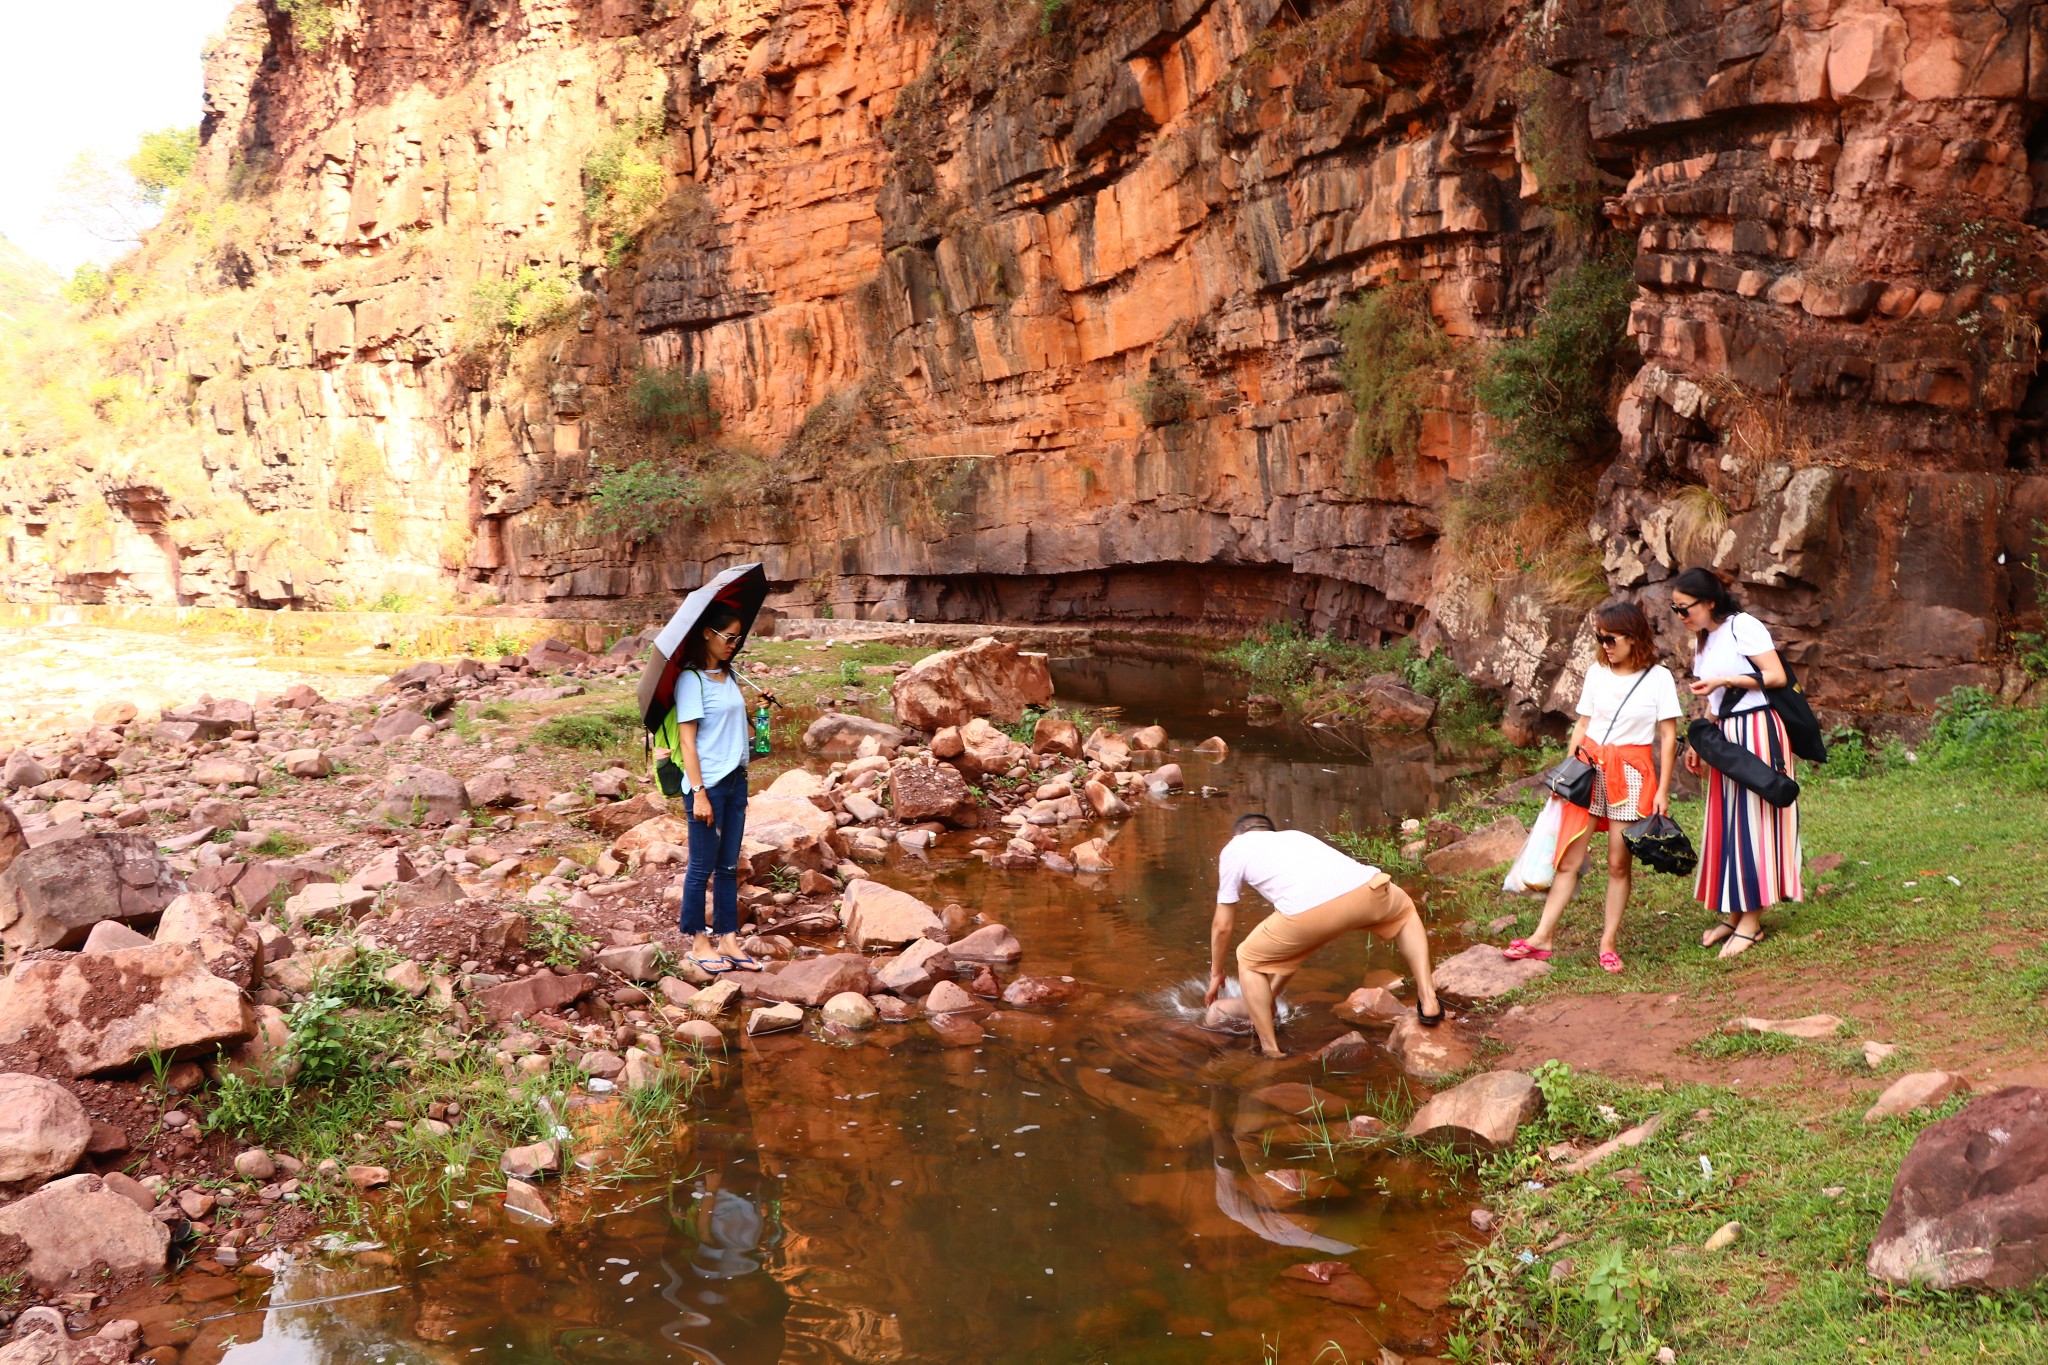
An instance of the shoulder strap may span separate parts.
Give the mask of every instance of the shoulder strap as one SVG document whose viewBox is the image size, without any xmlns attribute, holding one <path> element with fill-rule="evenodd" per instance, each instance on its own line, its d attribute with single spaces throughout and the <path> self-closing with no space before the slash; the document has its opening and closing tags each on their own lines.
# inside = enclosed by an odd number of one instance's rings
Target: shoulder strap
<svg viewBox="0 0 2048 1365">
<path fill-rule="evenodd" d="M 1650 668 L 1640 670 L 1635 682 L 1628 690 L 1623 701 L 1610 719 L 1610 723 L 1602 741 L 1602 747 L 1605 748 L 1619 719 L 1620 714 L 1625 708 L 1635 691 L 1649 675 Z"/>
</svg>

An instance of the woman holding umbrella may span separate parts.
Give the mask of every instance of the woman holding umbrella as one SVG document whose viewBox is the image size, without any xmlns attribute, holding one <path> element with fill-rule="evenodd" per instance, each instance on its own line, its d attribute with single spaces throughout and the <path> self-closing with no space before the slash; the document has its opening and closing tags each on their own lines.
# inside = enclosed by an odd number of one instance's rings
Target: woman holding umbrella
<svg viewBox="0 0 2048 1365">
<path fill-rule="evenodd" d="M 748 805 L 749 716 L 732 664 L 766 595 L 766 578 L 759 563 L 726 570 L 687 598 L 656 638 L 653 659 L 640 687 L 642 718 L 680 768 L 680 793 L 673 791 L 674 769 L 667 769 L 662 788 L 688 802 L 688 856 L 678 930 L 690 941 L 689 960 L 705 972 L 762 968 L 738 943 L 738 865 Z M 717 940 L 707 933 L 705 897 L 711 893 L 710 928 Z"/>
</svg>

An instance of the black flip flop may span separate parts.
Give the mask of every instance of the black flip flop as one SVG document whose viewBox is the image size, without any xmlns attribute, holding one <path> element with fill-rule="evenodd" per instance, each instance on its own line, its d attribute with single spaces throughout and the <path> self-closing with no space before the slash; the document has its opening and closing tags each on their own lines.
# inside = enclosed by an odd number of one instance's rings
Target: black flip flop
<svg viewBox="0 0 2048 1365">
<path fill-rule="evenodd" d="M 1434 1029 L 1438 1027 L 1444 1022 L 1445 1013 L 1440 1001 L 1438 1011 L 1433 1015 L 1423 1013 L 1419 1000 L 1416 1006 L 1417 1017 L 1422 1027 Z"/>
</svg>

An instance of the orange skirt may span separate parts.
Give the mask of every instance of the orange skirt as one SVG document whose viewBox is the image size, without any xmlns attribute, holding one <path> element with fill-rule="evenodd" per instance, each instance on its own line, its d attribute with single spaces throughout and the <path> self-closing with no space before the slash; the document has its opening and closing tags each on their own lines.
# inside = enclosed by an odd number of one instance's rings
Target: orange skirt
<svg viewBox="0 0 2048 1365">
<path fill-rule="evenodd" d="M 1553 866 L 1560 869 L 1592 832 L 1609 830 L 1615 819 L 1627 823 L 1649 813 L 1638 805 L 1643 792 L 1654 793 L 1657 779 L 1653 746 L 1646 744 L 1604 746 L 1586 741 L 1579 746 L 1596 769 L 1593 804 L 1591 809 L 1564 802 L 1559 834 Z"/>
</svg>

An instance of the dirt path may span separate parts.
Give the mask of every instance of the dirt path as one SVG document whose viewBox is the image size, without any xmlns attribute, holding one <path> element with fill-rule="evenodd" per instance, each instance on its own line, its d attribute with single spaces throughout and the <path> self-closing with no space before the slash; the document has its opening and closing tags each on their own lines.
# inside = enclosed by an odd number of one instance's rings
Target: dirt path
<svg viewBox="0 0 2048 1365">
<path fill-rule="evenodd" d="M 295 682 L 307 682 L 329 698 L 344 699 L 367 693 L 398 661 L 372 651 L 361 661 L 288 660 L 261 656 L 249 641 L 228 637 L 215 640 L 81 626 L 0 627 L 0 744 L 10 745 L 84 728 L 95 708 L 108 701 L 128 700 L 144 711 L 191 701 L 203 693 L 241 698 L 280 691 Z M 375 672 L 357 672 L 356 663 L 374 666 Z"/>
</svg>

